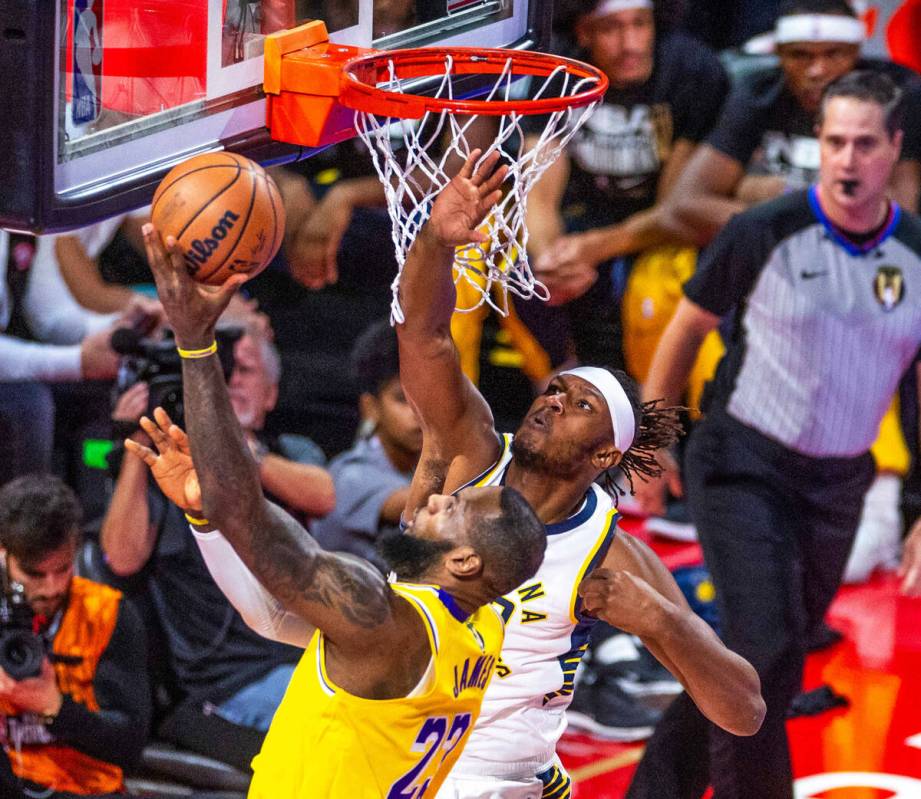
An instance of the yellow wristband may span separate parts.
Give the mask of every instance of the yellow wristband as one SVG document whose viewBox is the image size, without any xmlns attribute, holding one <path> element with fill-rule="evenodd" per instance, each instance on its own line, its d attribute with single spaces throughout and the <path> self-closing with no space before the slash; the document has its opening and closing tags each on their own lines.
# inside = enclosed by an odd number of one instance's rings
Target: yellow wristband
<svg viewBox="0 0 921 799">
<path fill-rule="evenodd" d="M 206 519 L 195 518 L 188 513 L 184 513 L 185 517 L 190 524 L 197 526 L 210 526 L 210 522 Z"/>
<path fill-rule="evenodd" d="M 205 348 L 188 350 L 181 348 L 177 346 L 177 351 L 181 358 L 186 359 L 197 359 L 206 357 L 217 352 L 217 343 L 215 339 L 211 345 Z"/>
</svg>

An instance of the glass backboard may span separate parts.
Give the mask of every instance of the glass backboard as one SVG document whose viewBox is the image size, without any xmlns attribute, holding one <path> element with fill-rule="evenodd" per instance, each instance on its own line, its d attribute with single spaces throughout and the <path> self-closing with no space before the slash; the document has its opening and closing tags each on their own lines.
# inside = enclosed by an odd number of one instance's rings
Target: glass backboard
<svg viewBox="0 0 921 799">
<path fill-rule="evenodd" d="M 0 171 L 12 177 L 0 183 L 0 226 L 46 232 L 81 225 L 147 203 L 160 177 L 179 161 L 200 152 L 225 148 L 273 163 L 309 156 L 309 150 L 272 142 L 265 127 L 266 103 L 262 88 L 265 35 L 315 19 L 324 19 L 332 42 L 382 49 L 439 44 L 529 48 L 541 45 L 549 30 L 551 0 L 198 0 L 38 0 L 32 3 L 0 3 L 0 99 L 10 115 L 0 130 Z M 13 77 L 39 74 L 34 82 Z"/>
</svg>

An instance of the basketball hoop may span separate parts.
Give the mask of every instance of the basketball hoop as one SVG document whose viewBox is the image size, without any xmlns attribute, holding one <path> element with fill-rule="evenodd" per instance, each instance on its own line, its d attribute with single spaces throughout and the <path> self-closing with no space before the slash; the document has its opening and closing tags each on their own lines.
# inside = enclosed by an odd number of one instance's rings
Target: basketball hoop
<svg viewBox="0 0 921 799">
<path fill-rule="evenodd" d="M 433 47 L 372 53 L 348 60 L 344 65 L 338 102 L 356 112 L 355 128 L 368 147 L 386 192 L 398 269 L 393 285 L 392 317 L 397 323 L 405 320 L 398 298 L 399 282 L 408 251 L 429 216 L 432 203 L 474 149 L 483 149 L 479 162 L 499 151 L 500 162 L 508 166 L 507 189 L 480 229 L 489 237 L 486 242 L 457 248 L 454 269 L 455 285 L 464 279 L 479 295 L 478 303 L 457 310 L 472 311 L 485 303 L 506 316 L 509 290 L 520 297 L 548 299 L 548 290 L 532 274 L 527 255 L 526 205 L 529 192 L 590 115 L 609 86 L 605 74 L 588 64 L 547 54 L 513 50 Z M 479 117 L 495 117 L 499 131 L 490 145 L 474 144 L 467 139 Z M 529 135 L 539 137 L 535 147 L 525 150 L 524 117 L 547 116 L 539 131 L 528 128 Z M 516 92 L 523 77 L 531 79 L 527 99 L 520 99 Z M 422 81 L 427 93 L 435 83 L 434 93 L 416 94 Z"/>
</svg>

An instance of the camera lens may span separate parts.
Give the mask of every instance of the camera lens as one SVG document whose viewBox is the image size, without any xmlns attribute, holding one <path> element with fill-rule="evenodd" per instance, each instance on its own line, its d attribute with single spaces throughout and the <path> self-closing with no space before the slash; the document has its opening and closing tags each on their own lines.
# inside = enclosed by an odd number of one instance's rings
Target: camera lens
<svg viewBox="0 0 921 799">
<path fill-rule="evenodd" d="M 20 680 L 40 675 L 44 653 L 44 648 L 41 640 L 30 632 L 15 630 L 0 634 L 0 666 L 14 680 Z"/>
</svg>

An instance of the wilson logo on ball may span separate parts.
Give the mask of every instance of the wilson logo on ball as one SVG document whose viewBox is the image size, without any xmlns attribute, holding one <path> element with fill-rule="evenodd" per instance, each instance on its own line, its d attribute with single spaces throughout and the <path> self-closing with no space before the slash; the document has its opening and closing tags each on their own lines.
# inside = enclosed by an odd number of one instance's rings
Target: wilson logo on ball
<svg viewBox="0 0 921 799">
<path fill-rule="evenodd" d="M 203 240 L 195 238 L 190 244 L 190 248 L 186 251 L 185 258 L 190 274 L 195 274 L 202 266 L 206 264 L 215 250 L 219 247 L 221 242 L 234 227 L 234 223 L 240 219 L 238 215 L 228 210 L 223 215 L 216 225 L 210 230 L 211 235 Z"/>
</svg>

